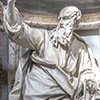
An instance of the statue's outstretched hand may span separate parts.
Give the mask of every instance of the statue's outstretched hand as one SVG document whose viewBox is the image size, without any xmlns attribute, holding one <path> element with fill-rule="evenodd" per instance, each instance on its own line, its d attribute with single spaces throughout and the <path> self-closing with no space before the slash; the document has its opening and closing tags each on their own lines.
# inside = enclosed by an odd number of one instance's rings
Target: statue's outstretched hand
<svg viewBox="0 0 100 100">
<path fill-rule="evenodd" d="M 16 0 L 7 0 L 7 14 L 6 12 L 7 18 L 8 20 L 11 25 L 15 24 L 16 19 L 16 15 L 15 11 L 16 13 L 15 8 L 15 4 Z"/>
<path fill-rule="evenodd" d="M 7 0 L 7 4 L 15 4 L 16 0 Z"/>
</svg>

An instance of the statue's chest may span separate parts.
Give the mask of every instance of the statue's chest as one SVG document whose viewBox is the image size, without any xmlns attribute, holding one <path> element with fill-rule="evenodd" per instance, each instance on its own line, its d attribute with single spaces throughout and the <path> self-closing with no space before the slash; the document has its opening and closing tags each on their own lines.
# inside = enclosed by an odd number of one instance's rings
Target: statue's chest
<svg viewBox="0 0 100 100">
<path fill-rule="evenodd" d="M 45 59 L 54 63 L 58 66 L 62 67 L 62 65 L 63 67 L 66 61 L 66 51 L 61 48 L 62 47 L 57 48 L 56 49 L 50 41 L 49 41 L 44 51 L 44 57 Z"/>
</svg>

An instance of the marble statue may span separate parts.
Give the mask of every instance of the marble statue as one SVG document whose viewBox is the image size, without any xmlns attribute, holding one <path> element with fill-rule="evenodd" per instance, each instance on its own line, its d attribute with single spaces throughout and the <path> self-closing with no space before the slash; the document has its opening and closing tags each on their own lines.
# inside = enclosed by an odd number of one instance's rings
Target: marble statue
<svg viewBox="0 0 100 100">
<path fill-rule="evenodd" d="M 100 72 L 99 68 L 96 64 L 91 50 L 86 42 L 78 35 L 74 32 L 74 29 L 78 27 L 81 17 L 81 12 L 78 8 L 74 6 L 70 6 L 63 8 L 59 14 L 58 18 L 59 22 L 58 26 L 54 29 L 52 30 L 48 30 L 39 28 L 35 28 L 31 27 L 25 23 L 24 22 L 20 13 L 16 7 L 15 6 L 15 0 L 8 0 L 7 2 L 7 6 L 4 8 L 3 13 L 4 28 L 10 39 L 14 42 L 24 47 L 29 48 L 29 49 L 22 57 L 19 62 L 19 64 L 16 73 L 15 79 L 15 83 L 12 90 L 10 91 L 9 96 L 9 100 L 95 100 L 96 94 L 100 92 Z"/>
</svg>

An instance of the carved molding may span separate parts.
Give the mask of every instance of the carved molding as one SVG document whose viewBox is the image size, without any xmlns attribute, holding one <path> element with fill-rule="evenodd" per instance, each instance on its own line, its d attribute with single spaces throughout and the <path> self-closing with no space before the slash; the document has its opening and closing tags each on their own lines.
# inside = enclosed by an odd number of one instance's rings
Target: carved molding
<svg viewBox="0 0 100 100">
<path fill-rule="evenodd" d="M 45 15 L 38 15 L 26 12 L 21 12 L 23 19 L 26 23 L 33 27 L 37 27 L 49 29 L 52 29 L 56 27 L 58 23 L 57 18 L 58 15 L 49 15 L 51 14 Z M 78 28 L 78 30 L 87 29 L 95 29 L 99 28 L 100 24 L 100 14 L 98 13 L 94 13 L 96 14 L 86 14 L 82 16 L 82 19 Z M 3 24 L 2 21 L 3 23 L 2 18 L 2 11 L 3 5 L 1 1 L 0 3 L 0 29 L 3 30 L 4 30 L 3 28 Z"/>
<path fill-rule="evenodd" d="M 58 23 L 57 19 L 57 15 L 35 15 L 27 13 L 23 12 L 25 13 L 22 13 L 23 19 L 24 17 L 25 22 L 34 27 L 39 27 L 51 29 L 55 27 L 56 27 L 56 26 Z M 94 29 L 99 28 L 100 24 L 100 14 L 85 14 L 87 15 L 83 15 L 82 18 L 82 19 L 78 28 L 78 29 L 82 30 L 80 29 Z"/>
</svg>

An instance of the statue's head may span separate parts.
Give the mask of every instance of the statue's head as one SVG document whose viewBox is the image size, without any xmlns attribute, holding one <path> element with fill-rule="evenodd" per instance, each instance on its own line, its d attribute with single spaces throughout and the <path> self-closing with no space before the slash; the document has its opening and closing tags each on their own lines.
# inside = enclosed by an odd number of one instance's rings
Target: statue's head
<svg viewBox="0 0 100 100">
<path fill-rule="evenodd" d="M 62 45 L 64 47 L 68 46 L 71 40 L 71 35 L 72 37 L 74 27 L 78 26 L 79 22 L 81 18 L 81 12 L 77 7 L 73 6 L 70 6 L 63 8 L 59 14 L 58 18 L 59 22 L 59 24 L 53 31 L 53 33 L 51 37 L 51 41 L 52 41 L 54 46 L 57 47 L 58 47 L 58 44 Z"/>
<path fill-rule="evenodd" d="M 60 11 L 58 19 L 59 21 L 60 26 L 65 28 L 69 25 L 70 26 L 71 24 L 73 28 L 74 25 L 78 25 L 81 18 L 81 12 L 77 7 L 73 6 L 69 6 L 64 8 Z"/>
</svg>

